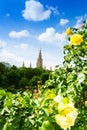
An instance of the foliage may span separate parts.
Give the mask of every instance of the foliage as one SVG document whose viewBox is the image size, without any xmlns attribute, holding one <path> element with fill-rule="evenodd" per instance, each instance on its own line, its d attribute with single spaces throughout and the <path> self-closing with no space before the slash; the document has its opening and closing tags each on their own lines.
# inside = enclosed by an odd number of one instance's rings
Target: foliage
<svg viewBox="0 0 87 130">
<path fill-rule="evenodd" d="M 84 130 L 87 129 L 87 109 L 85 105 L 85 103 L 87 99 L 87 21 L 85 21 L 82 26 L 82 28 L 78 29 L 73 28 L 69 28 L 67 34 L 68 34 L 67 38 L 70 42 L 70 44 L 65 46 L 64 49 L 64 54 L 65 54 L 64 58 L 64 62 L 62 68 L 61 66 L 57 66 L 56 70 L 51 74 L 50 78 L 46 83 L 48 87 L 51 86 L 53 87 L 58 95 L 61 94 L 62 94 L 63 97 L 66 97 L 72 101 L 75 105 L 75 106 L 78 110 L 78 115 L 75 126 L 72 127 L 72 130 L 76 129 L 80 130 Z M 74 38 L 73 41 L 71 38 L 73 36 L 77 36 L 72 38 Z M 80 40 L 78 36 L 80 36 L 81 39 Z M 70 39 L 71 40 L 72 40 L 72 44 L 71 43 Z"/>
<path fill-rule="evenodd" d="M 62 66 L 58 66 L 56 67 L 54 72 L 52 72 L 49 78 L 46 82 L 44 86 L 42 86 L 39 82 L 38 89 L 38 94 L 36 90 L 34 94 L 33 92 L 27 90 L 23 92 L 17 92 L 17 94 L 13 94 L 5 91 L 6 90 L 0 90 L 0 129 L 3 130 L 60 130 L 64 129 L 65 130 L 69 129 L 74 130 L 86 130 L 87 128 L 87 21 L 85 21 L 80 29 L 70 28 L 69 27 L 67 38 L 69 40 L 70 44 L 65 46 L 64 48 L 64 52 L 65 56 L 64 57 L 64 61 Z M 72 35 L 76 36 L 74 40 L 72 40 L 72 45 L 69 37 L 74 36 Z M 81 37 L 79 38 L 82 38 L 78 40 L 79 37 L 76 35 L 80 35 Z"/>
<path fill-rule="evenodd" d="M 46 80 L 50 79 L 49 78 L 49 74 L 50 73 L 46 72 L 41 74 L 42 84 L 44 84 Z"/>
<path fill-rule="evenodd" d="M 36 87 L 37 86 L 37 82 L 41 80 L 42 79 L 38 76 L 33 76 L 33 77 L 30 81 L 30 83 L 29 81 L 30 86 L 35 86 Z"/>
<path fill-rule="evenodd" d="M 11 91 L 12 88 L 13 90 L 13 88 L 17 90 L 22 89 L 26 89 L 26 86 L 30 87 L 28 88 L 33 90 L 37 84 L 36 80 L 33 79 L 43 80 L 42 81 L 43 84 L 48 78 L 49 77 L 44 78 L 43 79 L 42 74 L 46 73 L 50 72 L 49 71 L 42 68 L 29 68 L 23 67 L 17 68 L 17 67 L 13 65 L 14 66 L 10 66 L 9 63 L 1 62 L 0 65 L 0 87 L 1 87 L 3 88 Z M 34 78 L 35 77 L 37 78 Z"/>
</svg>

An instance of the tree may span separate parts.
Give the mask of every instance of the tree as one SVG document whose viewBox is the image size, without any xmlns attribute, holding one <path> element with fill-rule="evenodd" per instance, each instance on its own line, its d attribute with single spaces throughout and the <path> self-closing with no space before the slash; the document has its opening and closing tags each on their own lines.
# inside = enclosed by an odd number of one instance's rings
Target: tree
<svg viewBox="0 0 87 130">
<path fill-rule="evenodd" d="M 18 89 L 18 85 L 20 78 L 20 76 L 18 72 L 16 71 L 18 70 L 11 69 L 8 73 L 7 75 L 8 83 L 9 86 L 14 85 L 16 89 Z"/>
<path fill-rule="evenodd" d="M 6 68 L 11 68 L 11 65 L 10 64 L 5 62 L 0 62 L 4 65 L 5 65 Z"/>
<path fill-rule="evenodd" d="M 44 84 L 46 80 L 50 79 L 49 78 L 49 75 L 51 75 L 47 72 L 43 73 L 41 75 L 42 84 Z"/>
<path fill-rule="evenodd" d="M 2 63 L 0 63 L 0 74 L 4 74 L 6 69 L 4 64 Z"/>
<path fill-rule="evenodd" d="M 33 76 L 33 77 L 29 82 L 29 84 L 32 88 L 33 86 L 33 90 L 36 86 L 37 88 L 37 81 L 40 81 L 42 79 L 38 76 Z"/>
<path fill-rule="evenodd" d="M 28 80 L 26 77 L 22 77 L 20 81 L 19 82 L 19 87 L 21 88 L 25 88 L 28 84 L 29 81 Z"/>
</svg>

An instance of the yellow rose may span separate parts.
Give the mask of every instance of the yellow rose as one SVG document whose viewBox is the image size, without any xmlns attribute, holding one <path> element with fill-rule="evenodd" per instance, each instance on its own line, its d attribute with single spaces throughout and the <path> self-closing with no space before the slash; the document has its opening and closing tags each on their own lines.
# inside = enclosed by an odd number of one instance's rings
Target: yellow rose
<svg viewBox="0 0 87 130">
<path fill-rule="evenodd" d="M 74 107 L 71 107 L 69 106 L 63 110 L 61 114 L 61 115 L 65 116 L 70 113 L 73 112 L 74 112 Z"/>
<path fill-rule="evenodd" d="M 67 103 L 69 104 L 64 104 L 65 106 L 62 107 L 61 105 L 61 112 L 59 108 L 58 110 L 59 114 L 58 113 L 55 117 L 56 122 L 62 129 L 66 130 L 72 128 L 70 127 L 74 125 L 78 112 L 77 114 L 77 109 L 75 108 L 73 103 L 71 102 Z M 63 105 L 63 103 L 61 104 Z"/>
<path fill-rule="evenodd" d="M 70 28 L 67 28 L 65 33 L 66 35 L 70 35 L 71 33 L 71 32 Z"/>
<path fill-rule="evenodd" d="M 60 115 L 59 113 L 58 115 L 56 115 L 55 119 L 57 124 L 62 128 L 62 129 L 67 130 L 68 126 L 67 125 L 66 118 L 65 117 Z"/>
<path fill-rule="evenodd" d="M 75 34 L 71 36 L 70 39 L 70 45 L 77 45 L 81 43 L 82 41 L 83 43 L 83 39 L 82 35 L 76 34 Z"/>
</svg>

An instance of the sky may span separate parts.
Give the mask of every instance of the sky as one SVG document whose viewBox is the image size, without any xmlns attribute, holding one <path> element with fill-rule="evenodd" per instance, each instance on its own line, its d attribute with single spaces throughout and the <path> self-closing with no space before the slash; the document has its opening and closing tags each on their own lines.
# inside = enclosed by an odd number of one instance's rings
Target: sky
<svg viewBox="0 0 87 130">
<path fill-rule="evenodd" d="M 79 28 L 83 20 L 84 21 L 87 17 L 87 0 L 37 0 L 0 0 L 0 62 L 4 61 L 10 63 L 10 65 L 15 65 L 19 67 L 21 67 L 23 62 L 24 62 L 26 67 L 29 67 L 30 63 L 32 64 L 32 67 L 36 67 L 37 58 L 38 58 L 39 51 L 41 48 L 42 53 L 43 63 L 43 68 L 45 65 L 47 69 L 49 69 L 51 65 L 53 70 L 54 69 L 56 65 L 61 65 L 63 61 L 63 47 L 68 44 L 69 44 L 67 40 L 66 39 L 65 32 L 66 28 L 70 27 L 74 27 Z"/>
</svg>

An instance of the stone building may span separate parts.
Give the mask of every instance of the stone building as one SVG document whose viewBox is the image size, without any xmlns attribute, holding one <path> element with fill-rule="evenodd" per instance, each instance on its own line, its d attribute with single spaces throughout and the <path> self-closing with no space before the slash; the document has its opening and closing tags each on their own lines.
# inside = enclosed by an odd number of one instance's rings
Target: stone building
<svg viewBox="0 0 87 130">
<path fill-rule="evenodd" d="M 43 66 L 43 61 L 42 56 L 41 49 L 40 49 L 37 61 L 36 66 L 37 68 L 40 67 L 42 68 Z"/>
</svg>

